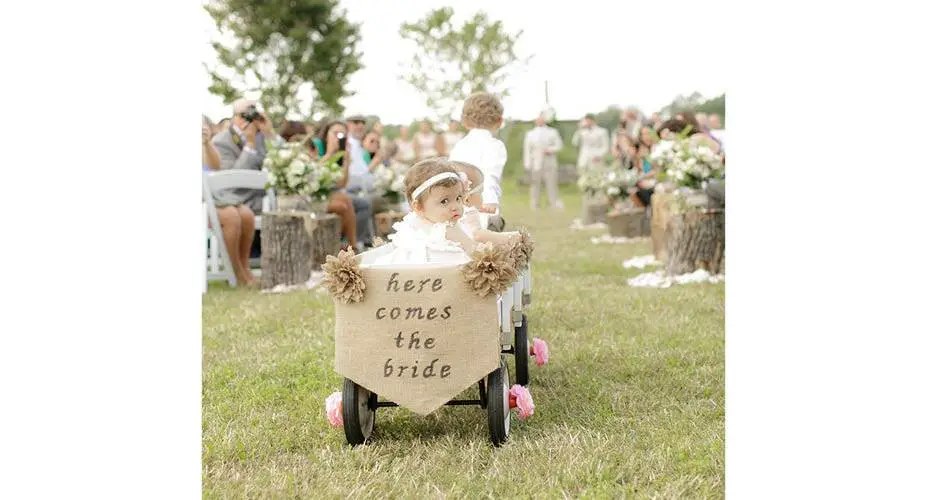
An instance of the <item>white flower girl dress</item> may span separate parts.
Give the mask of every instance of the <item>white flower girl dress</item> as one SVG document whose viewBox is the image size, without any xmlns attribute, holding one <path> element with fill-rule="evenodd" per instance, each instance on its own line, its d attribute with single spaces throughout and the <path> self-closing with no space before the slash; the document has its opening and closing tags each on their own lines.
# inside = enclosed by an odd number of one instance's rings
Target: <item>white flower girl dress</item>
<svg viewBox="0 0 927 500">
<path fill-rule="evenodd" d="M 392 249 L 386 253 L 380 255 L 372 262 L 373 266 L 409 265 L 424 264 L 463 264 L 469 261 L 469 257 L 459 243 L 448 240 L 446 234 L 449 223 L 434 223 L 421 217 L 414 212 L 410 212 L 400 221 L 394 224 L 395 233 L 388 236 Z"/>
</svg>

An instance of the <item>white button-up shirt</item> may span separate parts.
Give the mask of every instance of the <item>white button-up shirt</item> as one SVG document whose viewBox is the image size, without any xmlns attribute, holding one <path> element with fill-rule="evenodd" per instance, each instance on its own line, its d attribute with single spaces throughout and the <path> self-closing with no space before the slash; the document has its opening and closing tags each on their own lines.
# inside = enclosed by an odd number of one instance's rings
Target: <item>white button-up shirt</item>
<svg viewBox="0 0 927 500">
<path fill-rule="evenodd" d="M 541 170 L 546 166 L 552 165 L 556 169 L 557 158 L 556 154 L 562 149 L 563 145 L 559 132 L 555 129 L 546 125 L 534 128 L 527 133 L 524 140 L 523 153 L 524 166 L 526 170 L 535 171 Z M 548 149 L 554 154 L 547 154 Z"/>
<path fill-rule="evenodd" d="M 603 158 L 609 151 L 609 136 L 607 130 L 597 125 L 594 125 L 590 128 L 579 128 L 574 134 L 572 140 L 573 145 L 579 147 L 579 152 L 577 162 L 579 167 L 584 167 L 591 163 L 593 158 Z"/>
<path fill-rule="evenodd" d="M 349 167 L 349 178 L 348 189 L 353 189 L 360 188 L 368 191 L 372 190 L 373 184 L 373 176 L 368 169 L 368 165 L 364 160 L 364 149 L 360 140 L 349 134 L 347 143 L 351 156 L 351 161 Z"/>
<path fill-rule="evenodd" d="M 507 157 L 506 147 L 501 141 L 495 138 L 489 130 L 481 129 L 474 129 L 456 143 L 449 156 L 449 160 L 469 163 L 480 169 L 484 177 L 484 183 L 482 198 L 484 204 L 501 204 L 501 180 Z"/>
</svg>

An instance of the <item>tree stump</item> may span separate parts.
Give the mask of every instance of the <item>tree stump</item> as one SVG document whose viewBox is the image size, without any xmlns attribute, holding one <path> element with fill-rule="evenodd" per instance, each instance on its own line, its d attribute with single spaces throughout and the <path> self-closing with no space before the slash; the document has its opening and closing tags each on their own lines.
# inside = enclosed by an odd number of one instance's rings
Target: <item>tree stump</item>
<svg viewBox="0 0 927 500">
<path fill-rule="evenodd" d="M 584 193 L 582 198 L 581 215 L 581 220 L 582 224 L 587 225 L 598 223 L 604 223 L 606 220 L 606 216 L 610 208 L 610 203 L 605 197 L 597 196 L 594 197 Z"/>
<path fill-rule="evenodd" d="M 396 211 L 391 210 L 386 212 L 382 212 L 375 215 L 376 223 L 376 236 L 378 236 L 385 239 L 387 235 L 393 233 L 393 224 L 400 221 L 406 214 Z"/>
<path fill-rule="evenodd" d="M 723 272 L 725 247 L 725 232 L 724 209 L 697 209 L 672 216 L 670 220 L 667 236 L 667 274 L 672 275 L 686 274 L 701 268 L 713 273 Z"/>
<path fill-rule="evenodd" d="M 328 255 L 337 255 L 341 248 L 341 220 L 339 216 L 335 214 L 315 214 L 316 227 L 311 239 L 312 242 L 313 270 L 320 270 Z"/>
<path fill-rule="evenodd" d="M 304 283 L 309 280 L 313 264 L 313 254 L 312 235 L 316 227 L 316 222 L 309 212 L 265 212 L 262 216 L 261 245 L 261 288 L 268 289 L 280 285 L 292 285 Z"/>
<path fill-rule="evenodd" d="M 642 237 L 649 233 L 645 228 L 647 222 L 646 211 L 644 208 L 632 207 L 608 213 L 607 218 L 607 223 L 610 236 L 631 238 Z"/>
<path fill-rule="evenodd" d="M 663 262 L 667 262 L 667 227 L 671 214 L 671 209 L 670 205 L 671 195 L 667 193 L 654 192 L 651 197 L 651 215 L 650 219 L 651 227 L 651 235 L 654 259 Z"/>
</svg>

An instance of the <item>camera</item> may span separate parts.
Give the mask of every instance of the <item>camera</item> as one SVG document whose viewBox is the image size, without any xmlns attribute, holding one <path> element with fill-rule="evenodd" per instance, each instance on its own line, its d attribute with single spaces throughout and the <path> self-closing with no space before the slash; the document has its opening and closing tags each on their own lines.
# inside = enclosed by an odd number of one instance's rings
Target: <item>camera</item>
<svg viewBox="0 0 927 500">
<path fill-rule="evenodd" d="M 347 145 L 346 134 L 342 132 L 337 132 L 336 137 L 338 140 L 339 149 L 342 151 L 346 150 Z"/>
<path fill-rule="evenodd" d="M 242 118 L 246 121 L 250 123 L 256 121 L 263 121 L 264 119 L 262 114 L 258 110 L 256 106 L 252 104 L 241 113 Z"/>
</svg>

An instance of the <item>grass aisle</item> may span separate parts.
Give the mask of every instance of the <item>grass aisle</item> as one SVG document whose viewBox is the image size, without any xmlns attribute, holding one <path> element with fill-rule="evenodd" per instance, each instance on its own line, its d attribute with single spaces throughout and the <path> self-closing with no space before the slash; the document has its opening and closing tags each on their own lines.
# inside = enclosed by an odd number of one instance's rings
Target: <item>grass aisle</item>
<svg viewBox="0 0 927 500">
<path fill-rule="evenodd" d="M 524 423 L 513 418 L 511 440 L 499 450 L 489 444 L 485 412 L 476 407 L 444 408 L 424 419 L 402 409 L 378 410 L 375 445 L 353 449 L 345 444 L 343 430 L 331 428 L 324 415 L 324 398 L 341 387 L 342 379 L 333 372 L 333 306 L 328 295 L 312 293 L 270 295 L 212 286 L 203 301 L 203 472 L 205 498 L 300 497 L 515 497 L 649 497 L 722 498 L 724 477 L 724 285 L 686 285 L 663 289 L 629 288 L 624 281 L 643 270 L 622 268 L 621 261 L 651 251 L 648 243 L 629 245 L 591 245 L 588 239 L 601 231 L 569 231 L 568 226 L 580 209 L 576 190 L 565 192 L 566 212 L 528 212 L 526 188 L 506 183 L 507 223 L 526 226 L 535 238 L 533 302 L 529 310 L 531 334 L 548 340 L 552 364 L 532 370 L 531 390 L 538 410 Z"/>
</svg>

